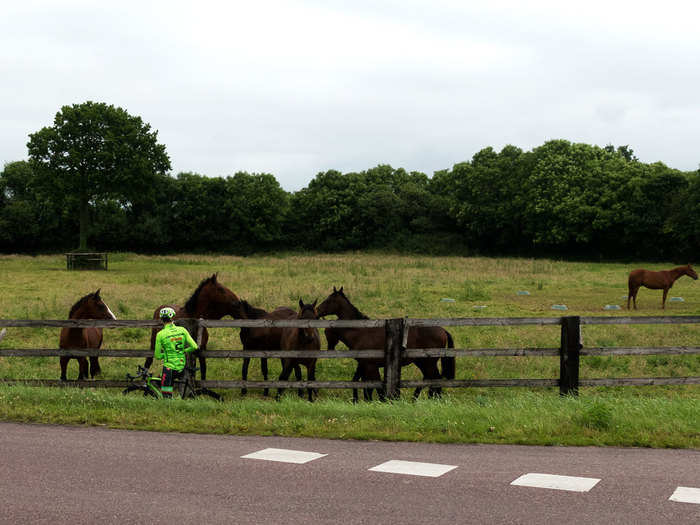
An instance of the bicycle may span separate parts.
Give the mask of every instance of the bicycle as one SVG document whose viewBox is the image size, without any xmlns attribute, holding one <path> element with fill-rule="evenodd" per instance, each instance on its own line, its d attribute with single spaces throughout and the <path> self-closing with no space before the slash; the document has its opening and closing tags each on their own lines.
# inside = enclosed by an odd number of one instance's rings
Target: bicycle
<svg viewBox="0 0 700 525">
<path fill-rule="evenodd" d="M 151 397 L 162 399 L 163 397 L 160 387 L 161 377 L 153 375 L 148 369 L 138 365 L 136 377 L 128 373 L 125 375 L 131 383 L 123 390 L 123 394 L 127 394 L 134 391 L 142 391 L 145 397 Z M 220 402 L 221 397 L 218 393 L 206 388 L 198 388 L 195 379 L 195 375 L 198 368 L 188 362 L 182 372 L 181 376 L 174 379 L 175 389 L 179 394 L 182 399 L 191 399 L 202 395 L 206 395 Z"/>
<path fill-rule="evenodd" d="M 193 364 L 188 356 L 186 365 L 182 372 L 182 376 L 173 381 L 179 385 L 177 389 L 182 399 L 191 399 L 202 395 L 206 395 L 218 401 L 221 401 L 221 396 L 217 393 L 209 389 L 202 387 L 197 387 L 195 379 L 196 371 L 200 369 Z"/>
<path fill-rule="evenodd" d="M 160 388 L 161 377 L 154 377 L 152 373 L 148 369 L 138 365 L 136 377 L 128 373 L 127 372 L 126 377 L 131 383 L 122 391 L 125 395 L 136 390 L 143 391 L 144 397 L 152 397 L 160 399 L 163 397 Z M 137 379 L 141 381 L 136 383 Z"/>
</svg>

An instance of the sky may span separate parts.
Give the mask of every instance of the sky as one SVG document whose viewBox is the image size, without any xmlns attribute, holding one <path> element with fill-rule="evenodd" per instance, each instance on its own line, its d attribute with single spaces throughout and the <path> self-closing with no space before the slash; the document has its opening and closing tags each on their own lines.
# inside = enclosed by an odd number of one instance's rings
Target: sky
<svg viewBox="0 0 700 525">
<path fill-rule="evenodd" d="M 287 192 L 304 188 L 321 170 L 360 171 L 382 164 L 430 174 L 470 159 L 477 151 L 490 146 L 498 150 L 509 143 L 527 151 L 553 138 L 599 145 L 629 145 L 642 162 L 661 162 L 683 171 L 697 170 L 700 163 L 700 47 L 698 2 L 580 1 L 353 0 L 247 1 L 20 1 L 3 3 L 0 30 L 0 164 L 26 159 L 28 135 L 50 125 L 61 107 L 91 100 L 119 106 L 150 124 L 170 156 L 173 175 L 187 170 L 209 176 L 228 176 L 240 171 L 273 174 Z"/>
</svg>

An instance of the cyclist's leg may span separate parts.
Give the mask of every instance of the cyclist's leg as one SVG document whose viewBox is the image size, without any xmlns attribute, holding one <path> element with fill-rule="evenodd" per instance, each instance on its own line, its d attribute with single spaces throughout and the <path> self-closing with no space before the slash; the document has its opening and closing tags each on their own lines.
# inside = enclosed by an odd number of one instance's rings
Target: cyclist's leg
<svg viewBox="0 0 700 525">
<path fill-rule="evenodd" d="M 189 372 L 186 372 L 186 369 L 179 371 L 174 371 L 174 378 L 177 385 L 177 389 L 179 394 L 182 399 L 193 397 L 193 386 L 191 383 L 190 376 Z"/>
<path fill-rule="evenodd" d="M 167 367 L 163 367 L 161 379 L 161 390 L 162 394 L 165 399 L 172 399 L 174 377 L 175 371 Z"/>
</svg>

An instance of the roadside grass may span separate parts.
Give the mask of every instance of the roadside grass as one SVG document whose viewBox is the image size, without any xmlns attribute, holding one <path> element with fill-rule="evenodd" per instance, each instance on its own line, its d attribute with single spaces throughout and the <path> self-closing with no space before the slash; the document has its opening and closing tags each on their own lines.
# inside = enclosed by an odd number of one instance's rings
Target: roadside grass
<svg viewBox="0 0 700 525">
<path fill-rule="evenodd" d="M 356 405 L 341 400 L 324 400 L 312 404 L 290 397 L 276 403 L 257 399 L 235 399 L 222 403 L 204 399 L 163 401 L 137 396 L 127 396 L 101 389 L 43 388 L 19 386 L 0 386 L 0 419 L 15 422 L 105 426 L 110 428 L 224 434 L 245 434 L 312 437 L 343 439 L 437 442 L 442 443 L 508 443 L 534 445 L 575 445 L 700 448 L 700 431 L 697 400 L 677 397 L 640 399 L 600 395 L 590 392 L 578 398 L 561 398 L 551 392 L 538 393 L 523 392 L 516 395 L 494 396 L 485 393 L 468 400 L 448 396 L 439 402 L 429 400 L 361 403 Z"/>
<path fill-rule="evenodd" d="M 660 310 L 661 292 L 642 289 L 638 298 L 639 311 L 625 310 L 626 278 L 632 268 L 664 269 L 675 264 L 577 263 L 551 260 L 405 256 L 373 254 L 283 254 L 247 257 L 195 255 L 152 256 L 119 253 L 110 255 L 110 271 L 66 272 L 64 256 L 0 256 L 0 317 L 7 319 L 65 319 L 73 302 L 98 288 L 119 319 L 149 319 L 160 303 L 184 303 L 201 280 L 218 271 L 220 281 L 252 304 L 269 309 L 282 305 L 295 306 L 300 297 L 306 301 L 323 300 L 335 286 L 342 287 L 356 306 L 370 317 L 497 317 L 681 315 L 700 315 L 700 288 L 691 279 L 680 278 L 669 295 L 685 298 Z M 116 391 L 29 388 L 0 386 L 1 407 L 0 419 L 73 424 L 104 424 L 121 428 L 149 428 L 165 430 L 262 433 L 366 439 L 453 440 L 469 442 L 699 447 L 700 385 L 582 389 L 579 400 L 560 399 L 554 389 L 449 389 L 444 400 L 351 405 L 349 391 L 321 390 L 319 403 L 298 403 L 295 392 L 287 392 L 280 404 L 264 398 L 254 389 L 244 401 L 237 391 L 223 391 L 225 403 L 210 405 L 200 400 L 164 407 L 141 399 L 124 398 Z M 700 355 L 663 356 L 590 356 L 581 358 L 581 378 L 610 377 L 700 376 Z M 599 325 L 582 327 L 584 346 L 698 346 L 700 328 L 695 325 Z M 457 348 L 559 347 L 559 327 L 450 327 Z M 559 359 L 538 357 L 458 358 L 457 379 L 520 378 L 557 378 Z M 0 379 L 58 379 L 58 358 L 0 358 Z M 0 344 L 0 348 L 57 348 L 58 329 L 12 329 Z M 103 348 L 149 348 L 150 330 L 126 328 L 105 330 Z M 318 380 L 349 380 L 355 368 L 354 359 L 318 360 Z M 236 379 L 241 377 L 241 359 L 210 359 L 207 366 L 209 379 Z M 104 379 L 122 379 L 143 361 L 133 358 L 101 358 Z M 209 349 L 241 349 L 237 329 L 211 329 Z M 252 360 L 249 379 L 261 380 L 259 360 Z M 402 368 L 404 379 L 421 378 L 416 366 Z M 271 379 L 280 374 L 279 360 L 269 360 Z M 69 378 L 77 377 L 77 362 L 70 361 Z M 551 310 L 552 304 L 567 304 L 567 312 Z M 605 304 L 619 304 L 623 310 L 602 310 Z M 171 421 L 160 413 L 178 415 Z M 517 295 L 517 290 L 527 290 L 531 295 Z"/>
</svg>

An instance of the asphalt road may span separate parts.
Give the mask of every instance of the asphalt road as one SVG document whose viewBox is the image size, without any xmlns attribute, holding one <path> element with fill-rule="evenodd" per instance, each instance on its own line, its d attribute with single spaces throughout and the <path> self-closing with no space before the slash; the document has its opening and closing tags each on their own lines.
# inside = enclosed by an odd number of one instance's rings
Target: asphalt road
<svg viewBox="0 0 700 525">
<path fill-rule="evenodd" d="M 163 523 L 342 524 L 575 523 L 685 523 L 700 524 L 700 504 L 668 500 L 678 487 L 700 488 L 700 450 L 668 450 L 480 445 L 450 445 L 345 441 L 267 437 L 223 436 L 138 432 L 103 429 L 0 423 L 0 523 Z M 515 480 L 528 472 L 601 479 L 588 493 L 510 485 Z M 457 466 L 438 477 L 369 471 L 389 459 Z M 313 452 L 326 455 L 300 465 L 241 457 L 268 448 Z"/>
</svg>

